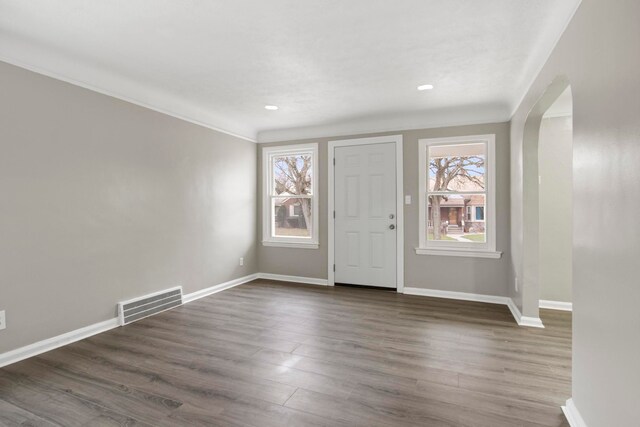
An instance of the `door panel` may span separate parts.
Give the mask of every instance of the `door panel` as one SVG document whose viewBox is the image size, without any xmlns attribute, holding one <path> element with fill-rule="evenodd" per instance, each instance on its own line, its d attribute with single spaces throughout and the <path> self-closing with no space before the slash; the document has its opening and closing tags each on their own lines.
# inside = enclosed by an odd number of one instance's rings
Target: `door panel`
<svg viewBox="0 0 640 427">
<path fill-rule="evenodd" d="M 369 178 L 369 212 L 371 218 L 382 218 L 384 215 L 384 194 L 383 175 L 378 174 L 376 175 L 371 175 Z"/>
<path fill-rule="evenodd" d="M 384 233 L 374 232 L 370 234 L 370 241 L 371 257 L 370 264 L 372 268 L 384 269 L 385 265 L 385 252 L 384 248 L 385 242 Z"/>
<path fill-rule="evenodd" d="M 360 237 L 358 232 L 346 232 L 347 240 L 347 265 L 350 267 L 360 267 Z"/>
<path fill-rule="evenodd" d="M 335 202 L 334 252 L 336 269 L 334 279 L 336 283 L 341 283 L 396 288 L 396 222 L 397 218 L 396 205 L 396 164 L 394 143 L 381 144 L 361 145 L 335 148 L 334 188 Z"/>
<path fill-rule="evenodd" d="M 346 212 L 346 216 L 353 218 L 359 218 L 359 197 L 360 187 L 359 182 L 360 176 L 346 176 L 346 180 L 345 191 L 344 199 L 347 207 Z"/>
</svg>

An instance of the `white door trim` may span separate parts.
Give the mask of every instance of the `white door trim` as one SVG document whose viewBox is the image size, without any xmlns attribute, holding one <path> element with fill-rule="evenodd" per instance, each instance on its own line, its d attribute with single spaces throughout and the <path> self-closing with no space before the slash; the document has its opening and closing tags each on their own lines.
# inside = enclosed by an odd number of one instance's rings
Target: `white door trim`
<svg viewBox="0 0 640 427">
<path fill-rule="evenodd" d="M 335 199 L 334 188 L 334 176 L 335 172 L 334 163 L 334 151 L 336 147 L 390 143 L 395 143 L 396 153 L 396 210 L 397 219 L 396 228 L 397 232 L 396 247 L 396 288 L 398 293 L 403 293 L 404 287 L 404 206 L 403 202 L 404 198 L 403 189 L 403 139 L 402 135 L 389 135 L 391 136 L 372 137 L 343 140 L 329 141 L 328 146 L 328 261 L 327 269 L 328 271 L 328 286 L 335 286 L 335 280 L 333 268 L 335 261 L 335 229 L 335 220 L 333 216 Z"/>
</svg>

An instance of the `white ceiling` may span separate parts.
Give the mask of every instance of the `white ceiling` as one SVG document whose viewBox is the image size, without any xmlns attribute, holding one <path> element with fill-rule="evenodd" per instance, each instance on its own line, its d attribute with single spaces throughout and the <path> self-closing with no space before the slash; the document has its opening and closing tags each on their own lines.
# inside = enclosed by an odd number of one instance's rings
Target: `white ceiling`
<svg viewBox="0 0 640 427">
<path fill-rule="evenodd" d="M 1 0 L 0 5 L 0 60 L 12 63 L 227 132 L 263 141 L 508 120 L 570 19 L 580 0 L 229 0 Z M 436 85 L 433 91 L 418 92 L 416 86 L 427 83 Z M 264 110 L 265 103 L 280 106 L 278 112 Z"/>
</svg>

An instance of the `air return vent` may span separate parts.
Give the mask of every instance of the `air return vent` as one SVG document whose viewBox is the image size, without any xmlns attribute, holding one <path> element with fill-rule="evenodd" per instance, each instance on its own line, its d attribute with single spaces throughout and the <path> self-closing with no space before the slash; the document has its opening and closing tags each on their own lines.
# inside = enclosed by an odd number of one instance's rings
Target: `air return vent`
<svg viewBox="0 0 640 427">
<path fill-rule="evenodd" d="M 118 312 L 121 325 L 125 325 L 135 321 L 169 309 L 178 306 L 182 304 L 182 287 L 176 287 L 118 303 Z"/>
</svg>

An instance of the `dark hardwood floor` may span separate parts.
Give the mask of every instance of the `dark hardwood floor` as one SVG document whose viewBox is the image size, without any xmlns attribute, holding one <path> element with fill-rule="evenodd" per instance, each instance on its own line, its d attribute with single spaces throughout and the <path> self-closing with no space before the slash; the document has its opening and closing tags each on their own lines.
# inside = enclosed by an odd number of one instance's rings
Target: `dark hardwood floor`
<svg viewBox="0 0 640 427">
<path fill-rule="evenodd" d="M 239 286 L 158 315 L 0 369 L 0 425 L 115 425 L 324 426 L 567 426 L 559 406 L 571 395 L 571 313 L 541 311 L 546 329 L 519 328 L 505 306 L 404 295 L 379 290 L 276 283 L 262 280 Z"/>
</svg>

